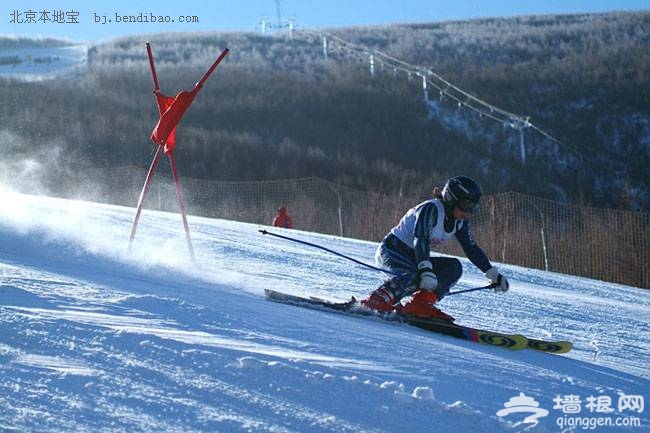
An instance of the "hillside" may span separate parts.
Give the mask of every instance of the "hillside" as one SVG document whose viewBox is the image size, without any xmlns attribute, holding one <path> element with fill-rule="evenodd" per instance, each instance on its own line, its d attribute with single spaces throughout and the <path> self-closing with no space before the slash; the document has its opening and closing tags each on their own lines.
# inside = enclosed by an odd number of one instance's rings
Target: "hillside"
<svg viewBox="0 0 650 433">
<path fill-rule="evenodd" d="M 366 191 L 424 196 L 450 174 L 465 173 L 476 177 L 490 194 L 514 190 L 564 202 L 627 210 L 650 210 L 650 182 L 646 169 L 650 160 L 650 58 L 650 12 L 585 15 L 542 16 L 316 31 L 312 29 L 270 37 L 251 33 L 212 33 L 133 36 L 90 48 L 87 70 L 73 79 L 32 83 L 6 81 L 1 88 L 5 168 L 21 170 L 18 160 L 35 159 L 50 167 L 45 155 L 58 161 L 54 178 L 50 170 L 39 185 L 49 191 L 68 192 L 77 184 L 97 181 L 99 191 L 104 183 L 93 170 L 93 179 L 79 179 L 90 168 L 107 169 L 117 166 L 147 167 L 153 150 L 148 137 L 157 120 L 144 42 L 150 39 L 158 63 L 161 88 L 167 94 L 190 88 L 222 49 L 229 46 L 231 53 L 181 122 L 177 155 L 181 172 L 187 177 L 221 180 L 259 180 L 315 176 Z M 559 144 L 530 128 L 525 131 L 527 152 L 525 165 L 520 159 L 519 132 L 459 107 L 432 88 L 428 104 L 423 103 L 420 79 L 377 65 L 374 76 L 369 75 L 368 57 L 337 45 L 336 38 L 435 71 L 457 86 L 502 109 L 531 119 L 532 123 L 558 140 Z M 323 55 L 321 33 L 331 38 L 327 59 Z"/>
<path fill-rule="evenodd" d="M 177 214 L 145 211 L 132 253 L 126 253 L 133 208 L 15 194 L 0 187 L 0 213 L 0 431 L 17 432 L 319 432 L 425 432 L 468 433 L 578 432 L 589 429 L 603 433 L 633 433 L 647 431 L 650 416 L 642 404 L 650 393 L 647 318 L 650 311 L 650 291 L 505 265 L 512 287 L 508 293 L 476 292 L 444 298 L 442 305 L 462 323 L 527 334 L 532 337 L 570 339 L 575 348 L 565 356 L 485 346 L 400 325 L 297 308 L 264 301 L 264 287 L 336 299 L 363 296 L 381 280 L 379 274 L 329 254 L 297 244 L 261 236 L 256 225 L 224 220 L 191 217 L 198 262 L 189 262 Z M 371 260 L 376 244 L 293 230 L 292 234 L 365 261 Z M 529 413 L 496 414 L 522 392 L 548 413 L 535 424 L 525 421 Z M 463 258 L 466 270 L 459 286 L 484 285 L 484 277 Z M 581 413 L 568 411 L 579 398 Z"/>
</svg>

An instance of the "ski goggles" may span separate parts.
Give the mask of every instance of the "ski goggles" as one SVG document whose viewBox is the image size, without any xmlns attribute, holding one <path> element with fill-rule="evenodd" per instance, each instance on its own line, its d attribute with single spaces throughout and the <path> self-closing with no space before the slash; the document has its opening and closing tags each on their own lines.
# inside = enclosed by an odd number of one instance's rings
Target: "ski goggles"
<svg viewBox="0 0 650 433">
<path fill-rule="evenodd" d="M 473 213 L 477 211 L 479 207 L 479 203 L 477 201 L 465 200 L 459 200 L 456 205 L 457 208 L 461 211 L 465 213 Z"/>
</svg>

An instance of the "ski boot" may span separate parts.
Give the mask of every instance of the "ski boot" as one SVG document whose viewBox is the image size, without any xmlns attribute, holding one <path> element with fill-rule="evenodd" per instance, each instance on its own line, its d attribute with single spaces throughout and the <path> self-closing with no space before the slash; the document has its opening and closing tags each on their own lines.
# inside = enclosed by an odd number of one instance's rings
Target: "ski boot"
<svg viewBox="0 0 650 433">
<path fill-rule="evenodd" d="M 412 298 L 401 310 L 401 314 L 415 316 L 422 318 L 428 318 L 452 322 L 456 319 L 436 308 L 434 304 L 438 302 L 438 296 L 435 292 L 431 292 L 424 290 L 420 290 L 415 292 Z"/>
<path fill-rule="evenodd" d="M 384 313 L 392 312 L 396 307 L 399 300 L 383 285 L 382 285 L 371 293 L 367 298 L 361 301 L 361 304 L 372 310 Z"/>
</svg>

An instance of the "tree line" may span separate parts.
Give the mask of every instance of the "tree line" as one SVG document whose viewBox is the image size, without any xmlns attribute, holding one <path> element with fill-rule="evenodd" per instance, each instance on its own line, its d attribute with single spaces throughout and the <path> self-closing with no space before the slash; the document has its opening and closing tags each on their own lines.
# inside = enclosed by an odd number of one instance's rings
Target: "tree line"
<svg viewBox="0 0 650 433">
<path fill-rule="evenodd" d="M 268 36 L 252 33 L 166 34 L 121 38 L 90 48 L 86 70 L 64 80 L 33 82 L 1 80 L 0 133 L 4 165 L 16 160 L 56 156 L 55 167 L 45 171 L 49 187 L 65 190 L 66 180 L 74 184 L 86 169 L 148 165 L 155 147 L 148 138 L 158 118 L 144 42 L 151 41 L 162 92 L 171 96 L 181 89 L 190 89 L 223 48 L 232 50 L 188 111 L 177 133 L 177 160 L 183 176 L 214 180 L 259 180 L 315 176 L 366 191 L 424 196 L 450 174 L 463 173 L 479 178 L 488 193 L 515 191 L 573 203 L 630 210 L 650 210 L 650 182 L 645 170 L 650 160 L 650 59 L 649 12 L 582 15 L 540 16 L 326 30 L 328 34 L 434 70 L 458 86 L 506 110 L 531 116 L 533 123 L 561 140 L 561 145 L 529 129 L 525 134 L 529 154 L 525 166 L 519 159 L 519 133 L 432 96 L 428 104 L 423 102 L 420 82 L 379 66 L 371 78 L 366 58 L 334 47 L 324 59 L 321 42 L 313 32 Z"/>
</svg>

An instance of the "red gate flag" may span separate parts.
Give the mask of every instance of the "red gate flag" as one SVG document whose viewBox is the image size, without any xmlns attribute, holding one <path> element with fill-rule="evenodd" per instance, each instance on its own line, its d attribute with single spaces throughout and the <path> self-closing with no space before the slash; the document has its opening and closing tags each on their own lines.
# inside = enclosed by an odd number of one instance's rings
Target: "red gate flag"
<svg viewBox="0 0 650 433">
<path fill-rule="evenodd" d="M 159 90 L 152 56 L 149 45 L 147 46 L 154 83 L 154 91 L 160 114 L 160 118 L 151 134 L 151 139 L 157 144 L 163 146 L 166 154 L 171 155 L 175 146 L 175 130 L 180 121 L 207 79 L 213 72 L 230 50 L 225 49 L 201 78 L 194 86 L 191 91 L 181 91 L 173 98 L 163 95 Z"/>
<path fill-rule="evenodd" d="M 168 154 L 173 151 L 175 144 L 175 130 L 183 115 L 194 99 L 197 93 L 197 88 L 190 92 L 184 91 L 179 92 L 174 99 L 161 94 L 157 94 L 156 98 L 161 116 L 151 135 L 151 139 L 157 144 L 165 146 L 165 153 Z"/>
<path fill-rule="evenodd" d="M 156 101 L 159 109 L 160 116 L 170 107 L 174 99 L 174 98 L 164 95 L 158 91 L 159 92 L 155 92 Z M 171 130 L 171 131 L 164 143 L 166 147 L 170 146 L 172 150 L 175 145 L 175 128 Z M 157 141 L 157 140 L 152 137 L 152 140 Z"/>
</svg>

